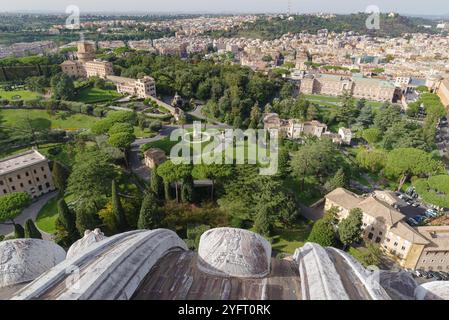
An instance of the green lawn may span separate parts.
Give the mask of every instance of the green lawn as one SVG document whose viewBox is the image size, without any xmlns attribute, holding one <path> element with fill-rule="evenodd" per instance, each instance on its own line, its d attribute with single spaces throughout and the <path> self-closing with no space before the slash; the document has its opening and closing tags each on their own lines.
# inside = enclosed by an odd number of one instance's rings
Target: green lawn
<svg viewBox="0 0 449 320">
<path fill-rule="evenodd" d="M 73 114 L 63 111 L 59 111 L 54 115 L 50 115 L 46 110 L 19 110 L 0 110 L 0 115 L 3 121 L 3 125 L 10 126 L 16 126 L 21 119 L 27 118 L 31 119 L 36 126 L 42 129 L 52 128 L 53 129 L 76 130 L 84 128 L 88 129 L 99 119 L 95 117 L 81 114 Z"/>
<path fill-rule="evenodd" d="M 88 88 L 81 89 L 79 93 L 75 99 L 73 100 L 86 103 L 92 103 L 105 102 L 113 100 L 121 96 L 117 91 L 113 90 L 105 90 L 93 87 L 86 87 Z"/>
<path fill-rule="evenodd" d="M 58 216 L 57 203 L 60 198 L 61 197 L 57 196 L 48 201 L 44 206 L 39 212 L 36 220 L 36 224 L 39 229 L 47 233 L 52 234 L 56 233 L 56 228 L 55 224 Z"/>
<path fill-rule="evenodd" d="M 17 98 L 17 100 L 30 100 L 35 99 L 41 96 L 40 94 L 31 91 L 25 90 L 20 90 L 8 91 L 0 90 L 0 98 L 5 99 L 12 100 Z"/>
<path fill-rule="evenodd" d="M 274 232 L 273 240 L 272 245 L 273 250 L 277 251 L 280 253 L 293 254 L 296 249 L 303 246 L 306 242 L 312 227 L 311 223 L 301 221 L 296 224 L 290 228 L 286 228 L 280 225 L 276 225 Z"/>
</svg>

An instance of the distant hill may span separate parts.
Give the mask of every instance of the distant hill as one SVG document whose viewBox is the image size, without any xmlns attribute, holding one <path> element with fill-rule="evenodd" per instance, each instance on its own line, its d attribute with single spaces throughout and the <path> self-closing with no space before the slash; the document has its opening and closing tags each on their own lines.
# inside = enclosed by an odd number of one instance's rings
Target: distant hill
<svg viewBox="0 0 449 320">
<path fill-rule="evenodd" d="M 428 29 L 421 26 L 428 25 L 435 26 L 436 22 L 432 20 L 418 17 L 409 17 L 398 15 L 392 17 L 386 14 L 381 14 L 380 26 L 380 30 L 368 30 L 366 26 L 366 21 L 369 15 L 362 13 L 357 14 L 343 15 L 337 15 L 332 18 L 325 18 L 312 15 L 302 15 L 294 16 L 293 20 L 278 17 L 269 19 L 265 16 L 260 18 L 254 23 L 248 23 L 240 27 L 229 30 L 215 31 L 208 33 L 216 37 L 233 37 L 237 36 L 268 39 L 268 40 L 278 38 L 287 33 L 293 33 L 308 32 L 313 34 L 322 29 L 327 29 L 331 32 L 338 32 L 353 31 L 362 34 L 367 34 L 375 36 L 388 36 L 395 37 L 400 36 L 405 33 L 414 33 L 419 32 L 430 33 L 435 32 L 435 29 Z"/>
</svg>

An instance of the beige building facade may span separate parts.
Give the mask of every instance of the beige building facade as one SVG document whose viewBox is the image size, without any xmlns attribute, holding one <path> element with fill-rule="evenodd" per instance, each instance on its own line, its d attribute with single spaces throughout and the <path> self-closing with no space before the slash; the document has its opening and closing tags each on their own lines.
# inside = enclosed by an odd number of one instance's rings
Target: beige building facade
<svg viewBox="0 0 449 320">
<path fill-rule="evenodd" d="M 22 192 L 27 192 L 32 198 L 36 198 L 44 194 L 55 190 L 51 172 L 48 163 L 48 159 L 37 151 L 34 149 L 23 153 L 0 160 L 0 197 L 9 193 Z"/>
<path fill-rule="evenodd" d="M 155 81 L 152 77 L 146 76 L 140 79 L 135 79 L 123 77 L 113 76 L 108 76 L 107 79 L 113 82 L 117 87 L 117 91 L 122 94 L 126 94 L 138 97 L 144 99 L 150 97 L 156 97 L 156 85 Z"/>
<path fill-rule="evenodd" d="M 395 202 L 392 195 L 387 192 L 379 191 L 374 195 L 366 197 L 359 196 L 343 188 L 339 188 L 326 195 L 325 208 L 326 211 L 334 207 L 339 208 L 338 219 L 340 220 L 347 217 L 351 209 L 360 208 L 363 213 L 363 237 L 365 241 L 370 241 L 376 243 L 387 253 L 396 258 L 399 264 L 405 268 L 415 269 L 436 270 L 449 270 L 449 226 L 439 227 L 422 227 L 414 228 L 408 225 L 405 221 L 406 217 L 392 206 Z"/>
<path fill-rule="evenodd" d="M 367 78 L 356 76 L 350 77 L 333 75 L 322 74 L 318 75 L 308 75 L 301 80 L 300 85 L 300 93 L 311 95 L 312 94 L 318 94 L 332 96 L 339 96 L 347 92 L 351 93 L 354 98 L 371 100 L 376 101 L 393 101 L 396 92 L 396 88 L 393 82 L 383 80 Z"/>
<path fill-rule="evenodd" d="M 159 165 L 166 161 L 167 159 L 166 155 L 164 151 L 158 148 L 152 148 L 144 152 L 144 162 L 147 167 L 151 169 L 154 169 Z"/>
</svg>

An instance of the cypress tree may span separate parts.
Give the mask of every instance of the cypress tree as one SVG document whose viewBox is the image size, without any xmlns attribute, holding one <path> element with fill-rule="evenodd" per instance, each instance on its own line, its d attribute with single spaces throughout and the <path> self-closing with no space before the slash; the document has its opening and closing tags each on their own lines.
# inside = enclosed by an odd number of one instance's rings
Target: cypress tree
<svg viewBox="0 0 449 320">
<path fill-rule="evenodd" d="M 14 236 L 16 239 L 25 238 L 25 231 L 23 227 L 19 224 L 14 224 Z"/>
<path fill-rule="evenodd" d="M 67 204 L 64 199 L 60 199 L 58 202 L 58 218 L 60 222 L 69 235 L 71 241 L 76 241 L 79 237 L 78 231 L 76 227 L 76 217 L 73 213 L 68 207 Z"/>
<path fill-rule="evenodd" d="M 183 182 L 181 192 L 181 196 L 182 202 L 186 202 L 185 203 L 189 202 L 193 202 L 194 198 L 194 189 L 193 180 L 192 176 L 189 176 L 183 180 Z"/>
<path fill-rule="evenodd" d="M 157 204 L 157 200 L 152 193 L 147 193 L 144 197 L 141 208 L 138 221 L 138 229 L 154 229 L 159 227 L 162 219 L 159 208 Z"/>
<path fill-rule="evenodd" d="M 164 196 L 164 188 L 162 179 L 158 174 L 157 176 L 156 168 L 152 171 L 150 179 L 150 185 L 149 187 L 150 191 L 154 193 L 158 199 L 162 200 L 162 199 Z"/>
<path fill-rule="evenodd" d="M 112 206 L 114 215 L 116 219 L 117 225 L 119 232 L 123 232 L 127 230 L 128 226 L 127 225 L 125 214 L 118 194 L 115 180 L 112 180 Z"/>
<path fill-rule="evenodd" d="M 25 238 L 31 238 L 38 239 L 42 239 L 42 235 L 37 228 L 34 223 L 31 219 L 28 219 L 25 224 Z"/>
<path fill-rule="evenodd" d="M 57 161 L 54 161 L 52 171 L 52 175 L 54 183 L 57 189 L 61 192 L 59 193 L 64 194 L 65 190 L 67 186 L 68 173 L 66 169 L 62 164 Z"/>
<path fill-rule="evenodd" d="M 257 214 L 256 218 L 254 222 L 254 226 L 256 230 L 256 232 L 264 236 L 268 237 L 271 235 L 272 227 L 269 217 L 269 213 L 267 208 L 265 207 L 261 207 L 263 208 L 260 208 Z"/>
</svg>

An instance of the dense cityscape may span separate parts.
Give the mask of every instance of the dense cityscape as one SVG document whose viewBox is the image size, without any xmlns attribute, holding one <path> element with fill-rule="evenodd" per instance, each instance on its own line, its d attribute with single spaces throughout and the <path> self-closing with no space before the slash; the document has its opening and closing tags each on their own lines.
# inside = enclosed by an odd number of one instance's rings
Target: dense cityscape
<svg viewBox="0 0 449 320">
<path fill-rule="evenodd" d="M 407 15 L 394 12 L 320 13 L 295 14 L 290 9 L 284 13 L 248 14 L 82 14 L 72 19 L 70 13 L 0 13 L 0 300 L 449 300 L 449 19 Z M 200 308 L 189 314 L 202 314 Z"/>
</svg>

